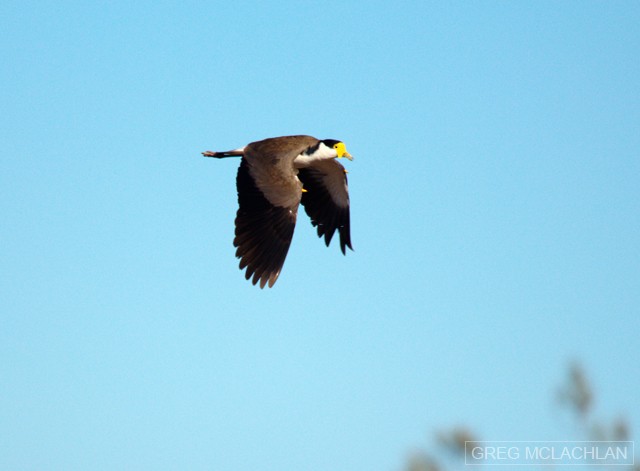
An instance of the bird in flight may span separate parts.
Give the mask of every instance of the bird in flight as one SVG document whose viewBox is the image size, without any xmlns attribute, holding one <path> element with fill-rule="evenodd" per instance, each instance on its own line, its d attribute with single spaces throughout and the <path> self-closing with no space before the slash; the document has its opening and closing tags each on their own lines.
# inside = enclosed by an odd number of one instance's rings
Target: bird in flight
<svg viewBox="0 0 640 471">
<path fill-rule="evenodd" d="M 330 139 L 321 140 L 305 135 L 296 135 L 271 138 L 251 143 L 242 148 L 221 152 L 205 151 L 202 155 L 215 158 L 242 157 L 236 180 L 239 206 L 235 221 L 235 234 L 234 243 L 241 271 L 246 268 L 245 278 L 255 285 L 259 282 L 261 288 L 273 286 L 281 272 L 292 239 L 300 202 L 303 206 L 318 234 L 329 245 L 334 233 L 338 230 L 341 252 L 346 255 L 346 246 L 351 249 L 349 200 L 346 170 L 335 158 L 353 159 L 342 141 Z"/>
</svg>

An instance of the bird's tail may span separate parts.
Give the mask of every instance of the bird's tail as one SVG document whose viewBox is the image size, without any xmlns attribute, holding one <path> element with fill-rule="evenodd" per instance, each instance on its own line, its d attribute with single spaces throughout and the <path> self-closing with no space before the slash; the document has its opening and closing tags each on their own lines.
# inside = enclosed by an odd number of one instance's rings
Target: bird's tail
<svg viewBox="0 0 640 471">
<path fill-rule="evenodd" d="M 233 157 L 242 157 L 244 154 L 244 148 L 237 149 L 228 151 L 218 152 L 208 151 L 202 152 L 202 155 L 206 157 L 220 158 Z"/>
</svg>

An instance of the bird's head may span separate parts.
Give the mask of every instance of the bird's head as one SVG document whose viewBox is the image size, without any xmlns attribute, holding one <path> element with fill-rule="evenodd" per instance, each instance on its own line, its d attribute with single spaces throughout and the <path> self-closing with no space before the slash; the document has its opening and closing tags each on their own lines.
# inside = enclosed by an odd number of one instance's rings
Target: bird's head
<svg viewBox="0 0 640 471">
<path fill-rule="evenodd" d="M 353 157 L 347 152 L 346 147 L 344 143 L 340 141 L 329 139 L 327 139 L 322 141 L 323 144 L 334 151 L 335 151 L 337 159 L 344 157 L 350 160 L 353 160 Z"/>
</svg>

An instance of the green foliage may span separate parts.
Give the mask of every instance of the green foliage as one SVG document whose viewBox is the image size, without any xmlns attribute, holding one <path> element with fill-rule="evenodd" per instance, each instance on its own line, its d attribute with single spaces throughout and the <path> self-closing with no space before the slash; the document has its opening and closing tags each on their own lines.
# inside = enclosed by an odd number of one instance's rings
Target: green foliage
<svg viewBox="0 0 640 471">
<path fill-rule="evenodd" d="M 595 393 L 584 369 L 578 362 L 574 362 L 569 365 L 565 381 L 558 389 L 556 397 L 558 403 L 575 415 L 582 435 L 581 440 L 594 441 L 627 441 L 631 440 L 630 426 L 625 418 L 621 417 L 605 420 L 594 418 Z M 464 468 L 465 442 L 482 440 L 464 426 L 457 426 L 445 431 L 435 432 L 435 444 L 430 449 L 417 451 L 410 457 L 406 466 L 405 471 L 450 471 L 455 468 Z M 630 467 L 618 466 L 610 467 L 617 471 L 640 471 L 640 463 Z M 598 466 L 597 469 L 608 469 L 604 466 Z"/>
</svg>

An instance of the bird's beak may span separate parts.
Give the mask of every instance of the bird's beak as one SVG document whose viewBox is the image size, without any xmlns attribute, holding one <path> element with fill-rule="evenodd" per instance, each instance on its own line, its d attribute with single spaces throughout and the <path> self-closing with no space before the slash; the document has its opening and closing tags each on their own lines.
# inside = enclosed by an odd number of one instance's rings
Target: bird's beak
<svg viewBox="0 0 640 471">
<path fill-rule="evenodd" d="M 352 161 L 353 159 L 352 155 L 350 154 L 345 150 L 342 156 L 340 157 L 344 157 Z"/>
</svg>

